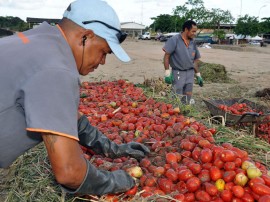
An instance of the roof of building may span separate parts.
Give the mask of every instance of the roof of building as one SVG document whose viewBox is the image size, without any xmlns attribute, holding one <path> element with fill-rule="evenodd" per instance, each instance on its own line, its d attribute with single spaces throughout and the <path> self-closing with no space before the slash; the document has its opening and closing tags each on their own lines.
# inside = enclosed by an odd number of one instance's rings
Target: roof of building
<svg viewBox="0 0 270 202">
<path fill-rule="evenodd" d="M 41 23 L 45 21 L 49 23 L 57 23 L 62 19 L 55 19 L 41 18 L 35 18 L 27 17 L 26 19 L 27 23 Z"/>
<path fill-rule="evenodd" d="M 121 29 L 139 29 L 140 30 L 145 29 L 145 25 L 140 24 L 135 22 L 124 22 L 122 23 L 121 24 Z"/>
</svg>

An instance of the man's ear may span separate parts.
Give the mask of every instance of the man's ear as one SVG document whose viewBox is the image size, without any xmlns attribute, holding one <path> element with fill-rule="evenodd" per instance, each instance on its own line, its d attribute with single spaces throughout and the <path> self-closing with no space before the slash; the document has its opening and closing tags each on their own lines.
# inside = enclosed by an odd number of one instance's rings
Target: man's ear
<svg viewBox="0 0 270 202">
<path fill-rule="evenodd" d="M 80 33 L 81 42 L 81 46 L 82 44 L 84 46 L 86 42 L 87 39 L 90 39 L 94 37 L 95 35 L 93 31 L 91 30 L 86 30 Z"/>
</svg>

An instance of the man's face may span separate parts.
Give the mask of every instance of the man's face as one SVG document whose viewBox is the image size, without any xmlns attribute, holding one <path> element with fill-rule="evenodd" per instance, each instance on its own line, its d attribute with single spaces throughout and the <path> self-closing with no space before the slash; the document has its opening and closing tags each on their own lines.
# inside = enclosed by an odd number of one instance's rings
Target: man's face
<svg viewBox="0 0 270 202">
<path fill-rule="evenodd" d="M 107 42 L 102 38 L 95 35 L 94 37 L 87 37 L 84 48 L 82 45 L 79 51 L 81 51 L 81 57 L 77 57 L 77 62 L 78 70 L 80 75 L 86 75 L 90 72 L 93 72 L 100 65 L 104 65 L 106 60 L 106 56 L 111 53 L 111 50 Z M 84 49 L 84 54 L 83 51 L 83 47 Z"/>
<path fill-rule="evenodd" d="M 193 25 L 192 26 L 192 27 L 189 31 L 186 27 L 185 31 L 188 38 L 191 39 L 195 38 L 197 30 L 197 26 Z"/>
</svg>

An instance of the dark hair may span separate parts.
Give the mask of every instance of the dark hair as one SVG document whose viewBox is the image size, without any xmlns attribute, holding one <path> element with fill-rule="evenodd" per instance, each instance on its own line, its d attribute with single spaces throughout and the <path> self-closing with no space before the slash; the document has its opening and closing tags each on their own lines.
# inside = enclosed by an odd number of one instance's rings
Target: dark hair
<svg viewBox="0 0 270 202">
<path fill-rule="evenodd" d="M 182 32 L 183 30 L 184 32 L 186 27 L 189 31 L 191 29 L 193 25 L 196 26 L 197 26 L 196 22 L 195 22 L 192 20 L 188 20 L 183 24 L 182 28 Z"/>
</svg>

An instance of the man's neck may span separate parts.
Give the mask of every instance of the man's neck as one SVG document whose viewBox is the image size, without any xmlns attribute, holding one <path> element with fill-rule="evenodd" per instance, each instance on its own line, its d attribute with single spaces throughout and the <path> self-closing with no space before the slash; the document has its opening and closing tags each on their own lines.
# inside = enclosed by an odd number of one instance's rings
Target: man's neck
<svg viewBox="0 0 270 202">
<path fill-rule="evenodd" d="M 181 37 L 182 35 L 182 37 L 185 41 L 189 42 L 190 40 L 185 33 L 186 32 L 182 32 Z"/>
</svg>

